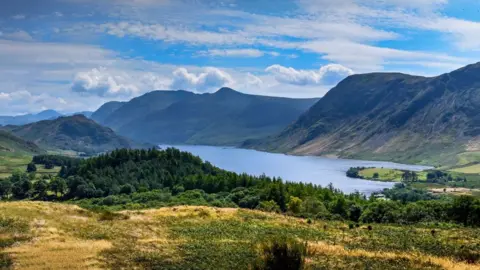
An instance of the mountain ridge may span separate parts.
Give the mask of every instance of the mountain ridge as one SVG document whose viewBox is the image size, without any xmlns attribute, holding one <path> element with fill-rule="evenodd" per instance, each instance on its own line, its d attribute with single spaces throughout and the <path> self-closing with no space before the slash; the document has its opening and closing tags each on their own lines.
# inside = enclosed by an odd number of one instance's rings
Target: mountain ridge
<svg viewBox="0 0 480 270">
<path fill-rule="evenodd" d="M 457 154 L 468 151 L 480 151 L 480 63 L 476 63 L 451 72 L 434 77 L 424 77 L 398 73 L 373 73 L 352 75 L 342 81 L 294 122 L 282 131 L 265 139 L 247 141 L 243 146 L 263 150 L 303 155 L 320 155 L 331 154 L 347 158 L 376 159 L 397 161 L 413 163 L 438 164 L 455 163 Z"/>
<path fill-rule="evenodd" d="M 35 114 L 28 114 L 13 116 L 0 116 L 0 125 L 22 125 L 39 121 L 44 120 L 53 119 L 62 116 L 62 114 L 54 110 L 45 110 Z"/>
<path fill-rule="evenodd" d="M 256 138 L 269 135 L 279 131 L 298 117 L 302 112 L 319 99 L 296 99 L 245 94 L 224 86 L 214 93 L 197 94 L 183 90 L 169 91 L 156 90 L 135 98 L 121 106 L 103 119 L 91 117 L 102 124 L 110 127 L 122 135 L 141 141 L 153 143 L 176 143 L 222 145 L 239 145 L 247 138 Z"/>
</svg>

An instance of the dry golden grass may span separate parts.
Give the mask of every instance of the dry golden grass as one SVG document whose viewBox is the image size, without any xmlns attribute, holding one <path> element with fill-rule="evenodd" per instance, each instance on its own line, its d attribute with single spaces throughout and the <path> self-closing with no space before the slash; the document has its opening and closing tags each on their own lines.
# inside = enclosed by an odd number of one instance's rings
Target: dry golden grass
<svg viewBox="0 0 480 270">
<path fill-rule="evenodd" d="M 102 240 L 97 241 L 87 240 L 83 240 L 72 238 L 68 239 L 56 237 L 51 238 L 45 237 L 40 237 L 36 240 L 19 245 L 6 250 L 12 257 L 15 263 L 14 265 L 15 269 L 29 269 L 33 270 L 38 269 L 101 269 L 102 265 L 98 257 L 98 253 L 103 250 L 110 248 L 112 244 L 108 241 Z"/>
<path fill-rule="evenodd" d="M 382 251 L 378 252 L 364 250 L 360 249 L 350 250 L 345 249 L 344 246 L 338 245 L 334 245 L 323 242 L 308 242 L 308 253 L 315 255 L 321 254 L 346 257 L 364 257 L 382 259 L 404 259 L 426 263 L 431 263 L 440 266 L 445 269 L 456 270 L 471 270 L 480 269 L 479 265 L 466 264 L 466 263 L 454 261 L 450 259 L 437 257 L 418 253 L 412 253 L 386 252 Z"/>
<path fill-rule="evenodd" d="M 30 240 L 16 244 L 5 250 L 13 260 L 15 269 L 91 269 L 114 268 L 119 265 L 128 268 L 143 266 L 134 265 L 138 255 L 144 261 L 161 260 L 173 265 L 183 265 L 186 256 L 196 256 L 197 252 L 206 252 L 200 256 L 216 256 L 214 252 L 221 252 L 215 246 L 236 246 L 240 249 L 259 236 L 275 233 L 298 233 L 299 238 L 308 241 L 308 264 L 322 262 L 322 258 L 335 257 L 341 262 L 345 258 L 362 262 L 397 260 L 413 265 L 417 263 L 434 265 L 444 269 L 480 269 L 480 265 L 455 261 L 449 257 L 440 257 L 414 250 L 403 251 L 399 249 L 386 252 L 358 246 L 346 248 L 349 244 L 370 241 L 366 228 L 361 227 L 350 231 L 347 225 L 341 222 L 317 221 L 310 225 L 303 219 L 258 211 L 197 206 L 182 206 L 136 211 L 122 211 L 119 219 L 101 220 L 101 214 L 82 209 L 74 205 L 42 202 L 23 202 L 0 203 L 0 214 L 26 220 L 30 226 Z M 445 241 L 454 241 L 464 244 L 472 243 L 480 238 L 465 234 L 466 230 L 460 228 L 438 231 L 439 236 L 448 236 Z M 388 229 L 392 232 L 403 228 L 374 225 L 375 230 Z M 351 269 L 347 262 L 344 266 L 335 264 L 331 269 Z M 429 235 L 429 229 L 417 229 L 421 235 Z M 113 264 L 105 258 L 129 261 Z M 312 239 L 316 235 L 324 235 L 325 240 Z M 223 253 L 218 253 L 219 260 L 223 259 Z M 377 237 L 390 237 L 378 234 Z"/>
</svg>

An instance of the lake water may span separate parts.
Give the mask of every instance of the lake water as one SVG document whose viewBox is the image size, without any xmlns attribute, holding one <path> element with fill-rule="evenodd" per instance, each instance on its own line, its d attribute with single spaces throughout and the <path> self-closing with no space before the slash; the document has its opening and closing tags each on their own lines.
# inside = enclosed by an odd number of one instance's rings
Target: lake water
<svg viewBox="0 0 480 270">
<path fill-rule="evenodd" d="M 239 173 L 245 173 L 253 175 L 259 175 L 264 174 L 271 177 L 280 177 L 284 180 L 317 184 L 323 186 L 327 186 L 330 182 L 335 187 L 347 193 L 353 192 L 357 190 L 368 195 L 375 191 L 377 191 L 392 187 L 394 183 L 370 181 L 350 178 L 346 177 L 346 171 L 351 167 L 379 167 L 410 170 L 417 171 L 423 170 L 430 167 L 414 165 L 407 165 L 389 162 L 356 160 L 338 159 L 334 159 L 322 157 L 306 156 L 295 156 L 244 149 L 225 147 L 186 145 L 160 145 L 161 148 L 174 147 L 183 151 L 187 151 L 196 155 L 220 168 Z"/>
</svg>

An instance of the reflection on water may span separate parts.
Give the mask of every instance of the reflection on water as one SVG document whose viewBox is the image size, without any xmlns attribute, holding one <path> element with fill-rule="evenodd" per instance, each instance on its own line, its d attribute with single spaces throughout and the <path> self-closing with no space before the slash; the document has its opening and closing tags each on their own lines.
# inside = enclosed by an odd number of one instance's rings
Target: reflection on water
<svg viewBox="0 0 480 270">
<path fill-rule="evenodd" d="M 281 154 L 262 152 L 253 150 L 225 147 L 205 146 L 183 145 L 160 145 L 161 148 L 174 147 L 184 151 L 187 151 L 199 156 L 203 159 L 210 162 L 216 166 L 226 170 L 254 175 L 259 175 L 263 174 L 273 177 L 280 177 L 285 180 L 291 181 L 308 182 L 325 186 L 331 183 L 337 188 L 347 193 L 353 192 L 357 190 L 368 195 L 372 192 L 392 187 L 394 183 L 378 182 L 350 178 L 346 177 L 346 171 L 351 167 L 379 167 L 420 171 L 429 167 L 414 165 L 408 165 L 389 162 L 356 160 L 334 159 L 321 157 L 303 156 L 293 156 Z"/>
</svg>

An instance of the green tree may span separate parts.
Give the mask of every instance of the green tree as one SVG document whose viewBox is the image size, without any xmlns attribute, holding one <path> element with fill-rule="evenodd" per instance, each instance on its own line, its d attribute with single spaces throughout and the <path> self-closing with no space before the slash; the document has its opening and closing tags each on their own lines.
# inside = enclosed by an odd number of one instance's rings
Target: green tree
<svg viewBox="0 0 480 270">
<path fill-rule="evenodd" d="M 32 190 L 32 184 L 28 179 L 25 179 L 18 181 L 13 184 L 12 191 L 13 197 L 16 199 L 24 199 L 30 196 L 30 194 Z"/>
<path fill-rule="evenodd" d="M 465 225 L 469 225 L 471 217 L 472 216 L 476 215 L 475 211 L 477 210 L 476 207 L 476 201 L 474 197 L 465 195 L 455 197 L 452 206 L 450 210 L 450 215 L 452 219 Z"/>
<path fill-rule="evenodd" d="M 257 209 L 268 212 L 275 212 L 279 213 L 281 210 L 280 208 L 275 201 L 271 200 L 269 201 L 262 201 L 258 204 Z"/>
<path fill-rule="evenodd" d="M 308 197 L 303 200 L 301 208 L 302 208 L 301 212 L 307 215 L 315 217 L 319 214 L 324 215 L 322 214 L 328 213 L 328 211 L 324 204 L 318 199 L 314 197 Z"/>
<path fill-rule="evenodd" d="M 64 195 L 67 189 L 67 185 L 66 181 L 62 178 L 58 177 L 56 177 L 50 181 L 49 186 L 49 190 L 53 191 L 55 194 L 56 195 L 58 196 L 59 192 L 62 197 Z"/>
<path fill-rule="evenodd" d="M 49 160 L 45 162 L 44 167 L 46 169 L 53 169 L 54 167 L 54 163 L 51 161 Z"/>
<path fill-rule="evenodd" d="M 130 184 L 126 184 L 120 187 L 120 194 L 131 194 L 135 192 L 136 191 L 134 186 Z"/>
<path fill-rule="evenodd" d="M 46 197 L 47 195 L 48 186 L 48 182 L 46 180 L 42 179 L 37 181 L 36 181 L 33 186 L 34 191 L 33 191 L 36 196 L 40 199 L 42 199 Z"/>
<path fill-rule="evenodd" d="M 292 196 L 291 195 L 288 204 L 288 211 L 292 213 L 296 214 L 300 213 L 302 204 L 302 200 L 300 198 Z"/>
<path fill-rule="evenodd" d="M 3 180 L 0 180 L 0 198 L 8 198 L 10 195 L 12 190 L 12 186 L 13 186 L 11 181 L 7 179 Z"/>
<path fill-rule="evenodd" d="M 32 173 L 37 171 L 37 169 L 35 163 L 31 162 L 27 165 L 27 170 L 26 168 L 27 173 Z"/>
<path fill-rule="evenodd" d="M 374 180 L 375 179 L 378 179 L 379 177 L 379 173 L 377 172 L 376 171 L 373 175 Z"/>
<path fill-rule="evenodd" d="M 343 218 L 347 218 L 348 216 L 348 208 L 347 203 L 344 197 L 343 196 L 339 196 L 334 200 L 332 205 L 331 208 L 331 212 L 332 214 L 336 214 L 342 216 Z"/>
</svg>

